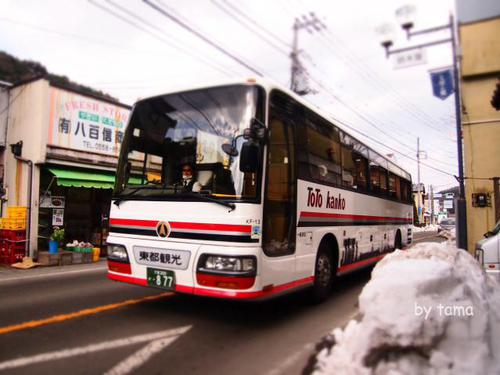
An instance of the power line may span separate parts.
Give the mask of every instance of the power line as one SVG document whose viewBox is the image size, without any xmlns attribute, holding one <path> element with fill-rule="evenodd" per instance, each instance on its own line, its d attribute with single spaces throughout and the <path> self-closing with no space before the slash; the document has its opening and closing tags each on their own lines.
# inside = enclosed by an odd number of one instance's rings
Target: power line
<svg viewBox="0 0 500 375">
<path fill-rule="evenodd" d="M 263 27 L 256 21 L 246 14 L 242 12 L 239 10 L 237 10 L 238 13 L 255 26 L 260 28 L 262 30 L 266 30 L 270 35 L 286 44 L 282 39 L 278 37 L 273 33 L 272 33 L 265 28 Z M 370 124 L 376 128 L 377 130 L 390 137 L 392 137 L 392 136 L 388 134 L 378 126 L 376 125 L 371 121 L 370 120 Z M 412 148 L 412 146 L 405 145 L 408 147 Z M 392 123 L 396 126 L 398 126 L 391 121 L 390 122 Z M 350 108 L 351 110 L 355 110 L 351 107 Z M 228 1 L 224 0 L 223 1 L 227 3 L 227 2 Z M 211 0 L 214 2 L 215 4 L 215 0 Z M 231 13 L 232 16 L 235 13 Z M 399 139 L 398 142 L 402 142 Z M 319 69 L 317 70 L 323 70 L 321 69 L 317 68 Z M 235 11 L 236 13 L 236 9 L 234 9 Z M 248 28 L 246 25 L 244 26 Z M 327 32 L 329 32 L 328 29 Z"/>
<path fill-rule="evenodd" d="M 143 1 L 152 7 L 162 14 L 171 19 L 199 37 L 207 43 L 214 47 L 220 52 L 225 54 L 229 53 L 212 41 L 206 37 L 202 36 L 184 21 L 179 20 L 180 17 L 176 17 L 165 11 L 154 4 L 147 0 Z M 360 132 L 360 131 L 342 122 L 342 124 L 356 132 L 361 134 L 368 139 L 369 139 L 413 161 L 415 160 L 402 152 L 379 141 L 372 137 Z M 440 172 L 451 176 L 451 174 L 439 169 L 423 163 L 421 164 Z M 315 82 L 326 91 L 331 94 L 334 98 L 338 100 L 338 98 L 327 89 L 323 85 L 316 81 Z M 258 71 L 250 65 L 243 62 L 245 67 L 249 68 L 253 73 Z M 234 56 L 231 53 L 230 56 Z M 262 76 L 260 72 L 258 74 Z M 365 121 L 367 119 L 362 119 Z M 240 59 L 236 57 L 238 60 Z"/>
<path fill-rule="evenodd" d="M 195 30 L 184 22 L 167 11 L 148 0 L 143 0 L 144 4 L 145 3 L 158 12 L 176 23 L 191 33 L 204 41 L 216 49 L 220 52 L 229 57 L 235 61 L 239 64 L 245 67 L 259 76 L 263 78 L 263 74 L 239 58 L 213 42 L 202 34 Z"/>
<path fill-rule="evenodd" d="M 323 42 L 328 51 L 337 56 L 345 62 L 347 67 L 351 69 L 355 68 L 374 88 L 382 88 L 387 94 L 389 90 L 393 92 L 393 97 L 400 100 L 395 104 L 404 110 L 406 114 L 410 115 L 420 121 L 424 121 L 423 125 L 428 126 L 434 130 L 442 133 L 443 130 L 434 126 L 435 120 L 422 111 L 412 103 L 400 95 L 398 91 L 386 81 L 382 79 L 357 56 L 349 50 L 347 46 L 338 39 L 334 35 L 330 30 L 327 30 L 327 34 L 322 34 L 323 39 L 319 42 Z M 339 50 L 338 46 L 331 43 L 340 44 L 340 47 L 347 51 L 347 54 L 339 54 L 334 52 Z M 399 102 L 400 101 L 404 101 L 407 103 L 404 108 Z M 334 42 L 332 38 L 336 38 L 338 42 Z"/>
<path fill-rule="evenodd" d="M 177 49 L 185 54 L 190 56 L 202 63 L 211 66 L 212 68 L 229 77 L 231 76 L 226 70 L 222 69 L 208 60 L 201 57 L 195 54 L 183 47 L 180 47 L 174 44 L 168 39 L 154 33 L 143 26 L 142 25 L 128 19 L 109 8 L 102 5 L 93 0 L 88 0 L 91 4 L 99 8 L 106 13 L 107 13 L 138 29 L 159 40 L 173 48 Z M 142 22 L 141 18 L 136 17 Z"/>
<path fill-rule="evenodd" d="M 234 17 L 233 20 L 248 30 L 253 34 L 257 36 L 262 40 L 286 56 L 288 56 L 288 52 L 273 42 L 269 40 L 266 35 L 261 33 L 257 33 L 252 27 L 245 23 L 241 21 L 242 18 L 248 20 L 248 17 L 241 17 L 240 11 L 236 12 L 228 10 L 225 6 L 217 2 L 217 0 L 211 0 L 212 4 L 216 6 L 220 10 L 230 17 Z M 228 4 L 225 5 L 230 6 L 232 9 L 232 5 Z"/>
</svg>

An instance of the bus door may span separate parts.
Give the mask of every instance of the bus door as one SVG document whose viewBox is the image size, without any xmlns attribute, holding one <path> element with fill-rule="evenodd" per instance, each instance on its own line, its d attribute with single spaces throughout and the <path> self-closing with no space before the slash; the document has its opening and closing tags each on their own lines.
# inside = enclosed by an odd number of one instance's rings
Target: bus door
<svg viewBox="0 0 500 375">
<path fill-rule="evenodd" d="M 282 103 L 284 99 L 278 94 L 273 94 L 271 98 L 271 104 L 269 122 L 269 135 L 267 165 L 267 173 L 264 208 L 263 229 L 263 248 L 266 255 L 270 257 L 282 257 L 284 262 L 280 262 L 280 272 L 286 278 L 294 277 L 295 271 L 295 261 L 294 257 L 296 236 L 296 168 L 295 143 L 295 125 L 288 111 L 284 108 Z"/>
</svg>

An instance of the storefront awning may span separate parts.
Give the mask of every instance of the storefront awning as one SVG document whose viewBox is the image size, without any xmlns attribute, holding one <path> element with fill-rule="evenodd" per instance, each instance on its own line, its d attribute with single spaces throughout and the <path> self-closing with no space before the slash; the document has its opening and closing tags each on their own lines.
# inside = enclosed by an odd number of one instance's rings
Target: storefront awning
<svg viewBox="0 0 500 375">
<path fill-rule="evenodd" d="M 98 171 L 90 172 L 86 172 L 70 169 L 48 168 L 48 169 L 57 179 L 57 186 L 74 187 L 94 188 L 105 189 L 113 189 L 115 181 L 115 174 Z M 129 182 L 139 184 L 142 182 L 137 178 L 132 178 Z"/>
</svg>

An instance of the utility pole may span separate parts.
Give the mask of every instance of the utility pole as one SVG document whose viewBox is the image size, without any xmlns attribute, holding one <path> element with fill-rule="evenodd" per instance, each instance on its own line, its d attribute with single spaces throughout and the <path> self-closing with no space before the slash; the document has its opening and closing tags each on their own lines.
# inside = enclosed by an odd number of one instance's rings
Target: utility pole
<svg viewBox="0 0 500 375">
<path fill-rule="evenodd" d="M 430 223 L 431 225 L 434 224 L 434 198 L 433 189 L 433 185 L 431 184 L 429 188 L 430 192 L 430 205 L 431 212 Z"/>
<path fill-rule="evenodd" d="M 291 63 L 291 78 L 290 89 L 300 95 L 305 95 L 311 92 L 310 88 L 308 87 L 306 71 L 299 59 L 300 51 L 298 47 L 298 36 L 299 30 L 304 29 L 311 34 L 315 31 L 318 32 L 327 28 L 316 16 L 313 12 L 309 12 L 309 17 L 303 14 L 302 19 L 296 18 L 293 27 L 293 35 L 292 52 L 290 53 Z"/>
<path fill-rule="evenodd" d="M 420 148 L 419 137 L 417 137 L 417 155 L 416 153 L 417 159 L 417 207 L 418 223 L 421 224 L 421 203 L 420 172 Z"/>
<path fill-rule="evenodd" d="M 419 221 L 419 224 L 421 224 L 422 206 L 423 202 L 422 200 L 420 174 L 420 160 L 421 158 L 426 159 L 427 155 L 426 151 L 421 151 L 420 148 L 420 144 L 419 137 L 417 137 L 417 155 L 416 153 L 417 161 L 417 213 Z"/>
</svg>

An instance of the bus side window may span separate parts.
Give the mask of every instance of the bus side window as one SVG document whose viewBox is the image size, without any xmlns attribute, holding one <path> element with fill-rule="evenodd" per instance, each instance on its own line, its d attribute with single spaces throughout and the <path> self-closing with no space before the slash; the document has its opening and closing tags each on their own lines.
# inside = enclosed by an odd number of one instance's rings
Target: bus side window
<svg viewBox="0 0 500 375">
<path fill-rule="evenodd" d="M 306 110 L 307 120 L 306 118 L 307 146 L 307 152 L 310 174 L 313 179 L 337 185 L 341 185 L 341 166 L 340 145 L 339 134 L 337 129 L 317 116 Z"/>
<path fill-rule="evenodd" d="M 354 161 L 352 155 L 352 149 L 350 146 L 342 144 L 341 148 L 342 162 L 342 187 L 355 188 L 354 183 L 354 177 L 356 173 Z"/>
<path fill-rule="evenodd" d="M 380 173 L 378 165 L 374 164 L 375 163 L 370 163 L 370 173 L 371 191 L 376 194 L 380 194 Z"/>
<path fill-rule="evenodd" d="M 353 152 L 352 156 L 354 161 L 356 174 L 355 175 L 355 181 L 354 183 L 358 190 L 365 191 L 367 190 L 367 177 L 368 163 L 368 159 L 358 153 Z"/>
<path fill-rule="evenodd" d="M 381 167 L 380 170 L 380 191 L 381 195 L 386 196 L 387 196 L 388 188 L 387 175 L 387 171 L 386 169 Z"/>
<path fill-rule="evenodd" d="M 409 199 L 408 194 L 408 182 L 404 179 L 401 178 L 400 181 L 401 199 L 402 202 L 408 202 Z"/>
<path fill-rule="evenodd" d="M 401 195 L 400 178 L 394 174 L 393 173 L 389 173 L 389 194 L 391 198 L 394 198 L 398 200 L 401 200 Z"/>
</svg>

